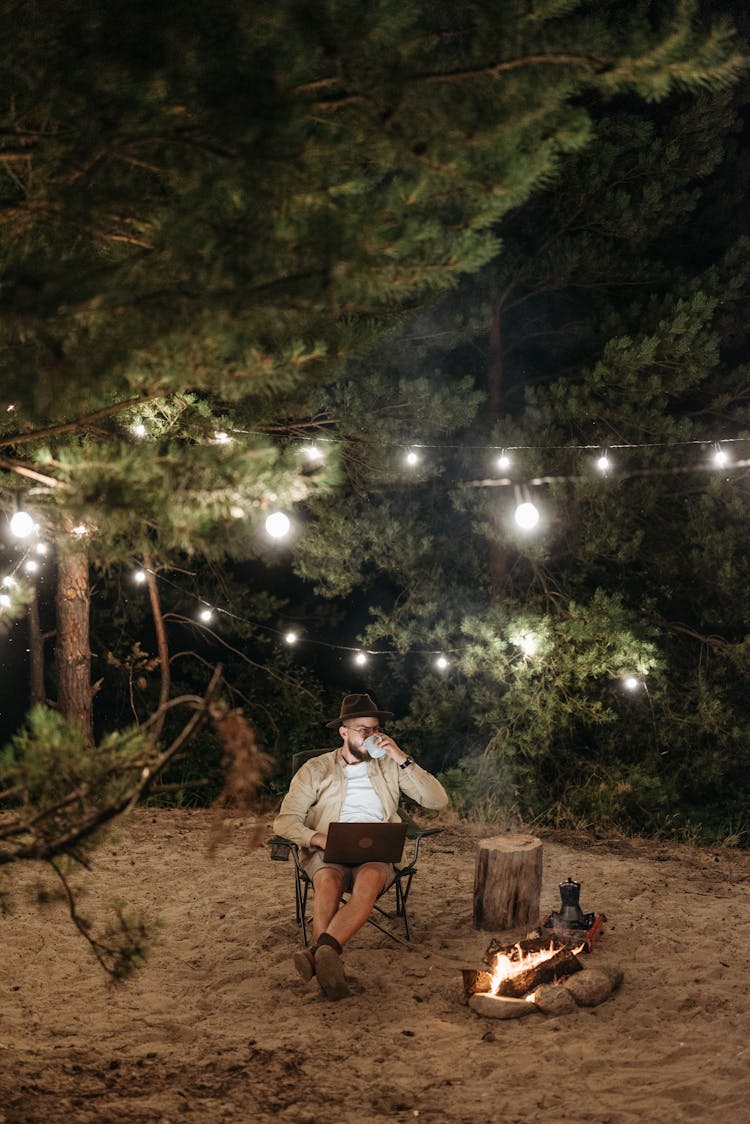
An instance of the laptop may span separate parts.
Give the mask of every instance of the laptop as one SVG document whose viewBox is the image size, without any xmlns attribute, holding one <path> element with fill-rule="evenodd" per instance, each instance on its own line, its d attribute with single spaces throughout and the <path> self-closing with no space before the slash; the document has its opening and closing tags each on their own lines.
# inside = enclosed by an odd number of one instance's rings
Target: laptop
<svg viewBox="0 0 750 1124">
<path fill-rule="evenodd" d="M 368 862 L 380 862 L 397 863 L 401 860 L 407 832 L 407 824 L 400 822 L 395 823 L 377 822 L 370 823 L 352 822 L 333 822 L 328 827 L 326 848 L 324 854 L 324 861 L 345 864 L 360 864 Z"/>
</svg>

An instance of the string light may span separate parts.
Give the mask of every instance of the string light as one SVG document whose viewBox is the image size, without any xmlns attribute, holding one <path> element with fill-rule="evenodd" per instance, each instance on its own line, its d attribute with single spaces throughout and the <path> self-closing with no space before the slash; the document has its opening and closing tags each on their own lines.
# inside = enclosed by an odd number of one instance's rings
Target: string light
<svg viewBox="0 0 750 1124">
<path fill-rule="evenodd" d="M 147 580 L 147 575 L 145 570 L 141 569 L 134 572 L 133 576 L 133 580 L 138 584 L 145 584 Z"/>
<path fill-rule="evenodd" d="M 317 444 L 311 443 L 303 447 L 302 452 L 308 461 L 312 463 L 316 463 L 323 459 L 324 455 L 323 452 Z"/>
<path fill-rule="evenodd" d="M 16 586 L 17 582 L 15 578 L 11 575 L 5 575 L 0 583 L 3 586 L 7 588 L 12 588 Z"/>
<path fill-rule="evenodd" d="M 17 538 L 21 539 L 26 538 L 33 532 L 35 525 L 32 516 L 24 510 L 18 510 L 12 516 L 10 522 L 10 529 L 12 534 Z"/>
<path fill-rule="evenodd" d="M 270 514 L 265 521 L 265 528 L 268 535 L 272 538 L 277 539 L 281 539 L 285 537 L 289 534 L 291 527 L 291 523 L 288 517 L 284 512 L 277 511 Z"/>
<path fill-rule="evenodd" d="M 145 437 L 147 435 L 147 431 L 146 426 L 142 423 L 136 423 L 131 426 L 131 431 L 136 437 L 141 438 Z"/>
<path fill-rule="evenodd" d="M 213 610 L 207 607 L 199 611 L 198 616 L 200 620 L 204 623 L 208 623 L 213 620 L 214 614 Z"/>
<path fill-rule="evenodd" d="M 285 643 L 291 646 L 295 645 L 298 640 L 298 634 L 294 631 L 290 630 L 285 633 L 283 638 Z"/>
<path fill-rule="evenodd" d="M 539 523 L 539 512 L 536 506 L 530 501 L 525 501 L 517 505 L 515 510 L 514 517 L 518 526 L 525 530 L 531 530 Z"/>
<path fill-rule="evenodd" d="M 531 632 L 526 632 L 520 636 L 514 641 L 521 650 L 525 656 L 530 657 L 537 653 L 539 646 L 539 641 L 536 635 Z"/>
<path fill-rule="evenodd" d="M 214 435 L 214 439 L 216 443 L 221 444 L 227 444 L 231 443 L 232 439 L 228 433 L 224 431 L 217 431 Z"/>
<path fill-rule="evenodd" d="M 641 681 L 636 676 L 628 676 L 624 678 L 623 683 L 624 687 L 629 691 L 635 691 L 641 685 Z"/>
<path fill-rule="evenodd" d="M 89 528 L 84 524 L 79 524 L 73 528 L 71 533 L 77 537 L 82 537 L 86 536 L 89 532 Z"/>
<path fill-rule="evenodd" d="M 506 471 L 511 467 L 512 463 L 511 459 L 503 448 L 502 454 L 497 459 L 496 464 L 498 469 L 502 471 Z"/>
<path fill-rule="evenodd" d="M 435 661 L 435 665 L 437 669 L 442 671 L 447 669 L 449 665 L 449 662 L 445 656 L 439 655 Z"/>
<path fill-rule="evenodd" d="M 408 467 L 413 467 L 420 463 L 420 457 L 413 449 L 410 449 L 406 452 L 404 460 Z"/>
<path fill-rule="evenodd" d="M 363 666 L 369 661 L 367 656 L 364 652 L 360 651 L 355 654 L 354 659 L 354 663 L 359 666 Z"/>
<path fill-rule="evenodd" d="M 603 474 L 607 474 L 612 468 L 612 463 L 606 452 L 597 459 L 596 464 L 597 469 Z"/>
<path fill-rule="evenodd" d="M 32 559 L 28 559 L 24 564 L 24 569 L 27 573 L 32 574 L 38 572 L 39 568 L 39 564 L 36 560 Z"/>
<path fill-rule="evenodd" d="M 9 595 L 5 593 L 0 593 L 0 608 L 9 608 L 11 604 L 11 599 Z"/>
<path fill-rule="evenodd" d="M 35 547 L 36 553 L 41 556 L 45 556 L 48 552 L 48 545 L 43 542 L 38 542 Z"/>
<path fill-rule="evenodd" d="M 721 447 L 717 447 L 713 456 L 713 461 L 716 466 L 720 468 L 726 467 L 729 464 L 730 460 L 729 454 Z"/>
</svg>

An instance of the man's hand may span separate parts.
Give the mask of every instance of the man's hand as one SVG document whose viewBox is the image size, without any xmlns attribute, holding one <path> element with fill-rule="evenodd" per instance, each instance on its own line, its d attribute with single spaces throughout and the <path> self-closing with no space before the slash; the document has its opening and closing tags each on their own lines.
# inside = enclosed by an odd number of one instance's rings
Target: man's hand
<svg viewBox="0 0 750 1124">
<path fill-rule="evenodd" d="M 324 851 L 327 843 L 327 835 L 318 831 L 312 837 L 310 841 L 310 848 L 318 848 Z"/>
</svg>

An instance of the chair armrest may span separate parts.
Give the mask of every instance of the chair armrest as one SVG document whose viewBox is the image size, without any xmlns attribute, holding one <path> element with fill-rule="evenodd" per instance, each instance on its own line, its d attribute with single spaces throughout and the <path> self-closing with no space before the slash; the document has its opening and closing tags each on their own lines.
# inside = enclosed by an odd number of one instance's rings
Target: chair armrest
<svg viewBox="0 0 750 1124">
<path fill-rule="evenodd" d="M 290 854 L 293 854 L 298 849 L 296 844 L 282 836 L 274 835 L 267 840 L 271 853 L 271 859 L 274 861 L 287 861 Z"/>
</svg>

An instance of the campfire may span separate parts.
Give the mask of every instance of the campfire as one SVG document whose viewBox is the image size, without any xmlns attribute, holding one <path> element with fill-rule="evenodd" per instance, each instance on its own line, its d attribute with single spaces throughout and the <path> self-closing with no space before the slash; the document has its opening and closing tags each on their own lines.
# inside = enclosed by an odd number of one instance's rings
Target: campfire
<svg viewBox="0 0 750 1124">
<path fill-rule="evenodd" d="M 602 915 L 584 914 L 578 905 L 579 885 L 570 878 L 560 886 L 563 909 L 545 918 L 540 929 L 511 945 L 492 940 L 484 955 L 485 970 L 463 969 L 464 994 L 471 1008 L 479 1014 L 494 1018 L 513 1018 L 538 1010 L 551 1014 L 560 1014 L 575 1010 L 577 1006 L 594 1006 L 604 1001 L 621 982 L 622 972 L 607 965 L 587 969 L 579 958 L 580 954 L 589 952 L 602 930 Z"/>
</svg>

